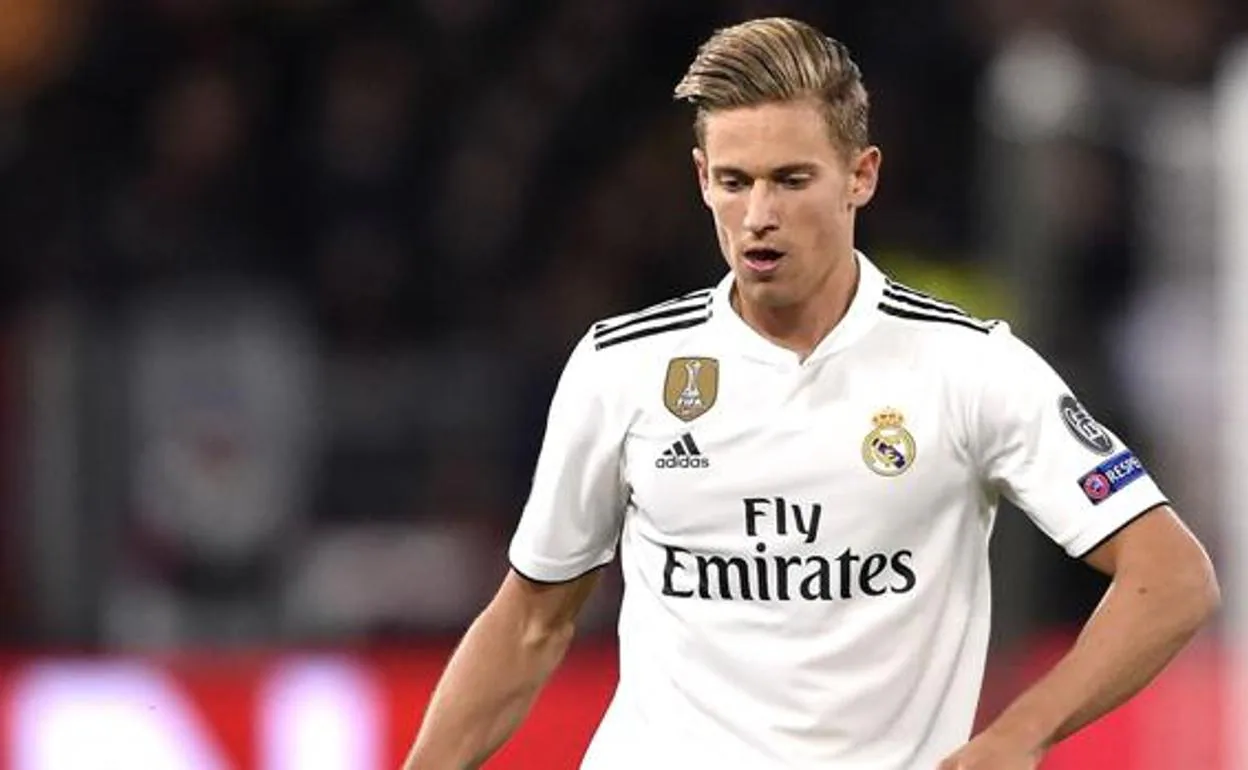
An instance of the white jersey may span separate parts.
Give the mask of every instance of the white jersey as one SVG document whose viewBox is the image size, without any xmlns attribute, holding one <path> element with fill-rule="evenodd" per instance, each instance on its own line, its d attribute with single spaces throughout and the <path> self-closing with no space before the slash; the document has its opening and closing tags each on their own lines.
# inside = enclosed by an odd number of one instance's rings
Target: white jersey
<svg viewBox="0 0 1248 770">
<path fill-rule="evenodd" d="M 731 274 L 714 288 L 594 325 L 571 354 L 554 397 L 532 489 L 508 555 L 516 571 L 536 581 L 565 582 L 611 561 L 620 545 L 625 589 L 619 622 L 621 681 L 581 766 L 585 770 L 735 770 L 909 770 L 934 767 L 968 738 L 977 706 L 989 637 L 990 605 L 988 542 L 1000 494 L 1010 499 L 1071 556 L 1082 556 L 1164 498 L 1131 451 L 1090 417 L 1050 367 L 1001 323 L 982 323 L 948 304 L 893 283 L 859 253 L 860 283 L 846 316 L 804 361 L 753 332 L 729 305 Z"/>
</svg>

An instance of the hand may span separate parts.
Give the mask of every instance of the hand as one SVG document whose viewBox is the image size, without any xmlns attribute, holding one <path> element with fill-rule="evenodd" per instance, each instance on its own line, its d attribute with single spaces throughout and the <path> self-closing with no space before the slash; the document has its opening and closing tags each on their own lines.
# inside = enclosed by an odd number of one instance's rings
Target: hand
<svg viewBox="0 0 1248 770">
<path fill-rule="evenodd" d="M 940 763 L 937 770 L 1038 770 L 1043 755 L 1042 751 L 1027 747 L 1001 734 L 985 731 L 964 745 L 960 749 Z"/>
</svg>

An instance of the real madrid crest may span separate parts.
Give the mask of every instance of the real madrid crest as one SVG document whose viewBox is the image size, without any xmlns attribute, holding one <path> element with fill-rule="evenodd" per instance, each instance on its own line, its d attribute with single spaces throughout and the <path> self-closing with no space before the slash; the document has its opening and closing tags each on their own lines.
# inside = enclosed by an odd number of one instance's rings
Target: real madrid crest
<svg viewBox="0 0 1248 770">
<path fill-rule="evenodd" d="M 664 404 L 671 413 L 683 421 L 691 421 L 705 413 L 715 404 L 717 398 L 719 365 L 717 359 L 701 357 L 671 358 L 666 373 L 663 396 Z"/>
<path fill-rule="evenodd" d="M 871 419 L 875 427 L 865 437 L 862 446 L 863 458 L 869 468 L 876 473 L 885 476 L 896 476 L 902 474 L 912 466 L 917 452 L 914 438 L 904 426 L 904 417 L 900 411 L 892 408 L 886 408 L 877 412 Z"/>
</svg>

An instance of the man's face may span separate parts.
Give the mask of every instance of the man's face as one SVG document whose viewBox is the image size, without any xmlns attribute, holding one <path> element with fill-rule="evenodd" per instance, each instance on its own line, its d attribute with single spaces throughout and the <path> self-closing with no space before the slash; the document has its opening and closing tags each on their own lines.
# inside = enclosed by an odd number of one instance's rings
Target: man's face
<svg viewBox="0 0 1248 770">
<path fill-rule="evenodd" d="M 852 252 L 854 213 L 869 201 L 875 189 L 881 153 L 874 147 L 851 152 L 849 158 L 833 141 L 827 124 L 816 103 L 805 100 L 713 111 L 705 117 L 704 147 L 693 151 L 704 201 L 712 213 L 722 251 L 737 280 L 737 287 L 746 301 L 776 308 L 804 302 L 822 288 L 831 271 Z"/>
</svg>

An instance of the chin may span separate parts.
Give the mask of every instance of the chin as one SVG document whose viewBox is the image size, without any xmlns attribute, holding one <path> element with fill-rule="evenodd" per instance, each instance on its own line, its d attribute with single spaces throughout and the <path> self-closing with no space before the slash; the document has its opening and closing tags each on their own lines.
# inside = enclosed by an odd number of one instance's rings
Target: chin
<svg viewBox="0 0 1248 770">
<path fill-rule="evenodd" d="M 738 282 L 738 289 L 748 301 L 762 307 L 779 308 L 791 305 L 797 301 L 792 292 L 786 288 L 781 280 L 755 277 L 750 277 Z"/>
</svg>

